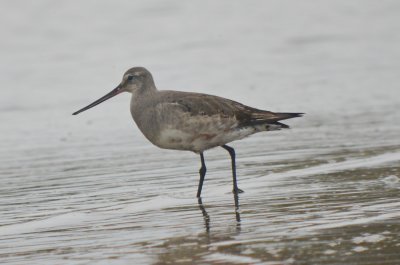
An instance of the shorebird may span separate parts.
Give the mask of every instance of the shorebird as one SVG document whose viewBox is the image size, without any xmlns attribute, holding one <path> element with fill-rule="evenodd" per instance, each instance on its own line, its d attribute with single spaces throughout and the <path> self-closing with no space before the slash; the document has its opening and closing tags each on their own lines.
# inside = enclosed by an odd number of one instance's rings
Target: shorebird
<svg viewBox="0 0 400 265">
<path fill-rule="evenodd" d="M 230 153 L 233 182 L 233 191 L 236 195 L 244 191 L 238 188 L 236 176 L 235 149 L 227 145 L 227 143 L 244 138 L 257 132 L 278 130 L 290 127 L 278 121 L 302 116 L 303 113 L 276 113 L 247 106 L 238 102 L 221 97 L 206 94 L 166 90 L 158 90 L 151 74 L 148 70 L 142 67 L 133 67 L 124 73 L 121 83 L 109 93 L 85 107 L 72 114 L 76 115 L 97 105 L 123 92 L 128 92 L 132 94 L 130 109 L 133 119 L 144 136 L 153 144 L 160 148 L 190 151 L 200 155 L 201 165 L 199 172 L 200 178 L 196 197 L 200 197 L 206 172 L 206 168 L 204 156 L 204 151 L 216 147 L 222 147 Z"/>
</svg>

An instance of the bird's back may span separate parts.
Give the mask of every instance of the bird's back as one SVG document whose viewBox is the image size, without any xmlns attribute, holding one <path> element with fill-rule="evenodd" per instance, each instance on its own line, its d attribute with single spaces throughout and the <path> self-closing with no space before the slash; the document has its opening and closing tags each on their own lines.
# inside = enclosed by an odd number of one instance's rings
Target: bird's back
<svg viewBox="0 0 400 265">
<path fill-rule="evenodd" d="M 133 97 L 131 107 L 133 117 L 138 126 L 145 136 L 154 144 L 162 148 L 185 150 L 190 150 L 196 152 L 200 152 L 213 147 L 220 146 L 229 142 L 243 138 L 251 134 L 261 131 L 274 130 L 289 127 L 277 121 L 301 116 L 301 113 L 276 113 L 250 107 L 235 101 L 220 97 L 206 94 L 187 92 L 163 90 L 144 97 L 139 96 Z"/>
</svg>

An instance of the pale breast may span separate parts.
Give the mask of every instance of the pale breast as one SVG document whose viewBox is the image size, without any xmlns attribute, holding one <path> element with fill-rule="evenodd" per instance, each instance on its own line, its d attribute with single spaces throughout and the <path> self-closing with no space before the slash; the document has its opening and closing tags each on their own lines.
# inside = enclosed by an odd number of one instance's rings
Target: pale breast
<svg viewBox="0 0 400 265">
<path fill-rule="evenodd" d="M 250 128 L 250 127 L 238 129 L 235 121 L 229 121 L 216 117 L 209 117 L 195 118 L 195 120 L 187 119 L 176 126 L 166 126 L 160 131 L 159 136 L 155 143 L 159 147 L 168 149 L 185 150 L 193 151 L 197 153 L 215 147 L 220 146 L 235 140 L 241 139 L 255 132 L 254 128 Z"/>
</svg>

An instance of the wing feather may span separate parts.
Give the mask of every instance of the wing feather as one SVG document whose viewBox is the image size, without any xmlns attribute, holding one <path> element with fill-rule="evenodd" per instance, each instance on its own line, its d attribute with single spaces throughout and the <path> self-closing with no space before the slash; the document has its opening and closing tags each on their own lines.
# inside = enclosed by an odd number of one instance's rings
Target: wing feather
<svg viewBox="0 0 400 265">
<path fill-rule="evenodd" d="M 211 116 L 223 119 L 235 120 L 238 127 L 243 127 L 261 124 L 272 124 L 280 120 L 282 120 L 296 117 L 300 117 L 303 113 L 279 113 L 253 108 L 232 100 L 217 96 L 205 94 L 184 92 L 168 91 L 168 97 L 163 100 L 162 104 L 172 104 L 181 111 L 186 113 L 193 118 L 197 118 Z"/>
</svg>

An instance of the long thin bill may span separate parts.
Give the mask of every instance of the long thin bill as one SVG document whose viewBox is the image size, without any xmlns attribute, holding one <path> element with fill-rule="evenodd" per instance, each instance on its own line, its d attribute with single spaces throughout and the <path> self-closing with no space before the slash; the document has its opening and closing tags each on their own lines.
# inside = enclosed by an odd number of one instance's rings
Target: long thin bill
<svg viewBox="0 0 400 265">
<path fill-rule="evenodd" d="M 73 113 L 72 115 L 76 115 L 93 107 L 115 96 L 122 92 L 121 87 L 119 84 L 117 87 L 110 92 L 104 96 L 97 100 L 85 107 Z"/>
</svg>

